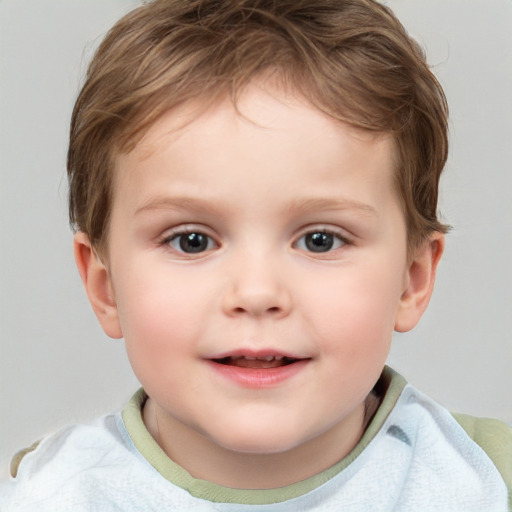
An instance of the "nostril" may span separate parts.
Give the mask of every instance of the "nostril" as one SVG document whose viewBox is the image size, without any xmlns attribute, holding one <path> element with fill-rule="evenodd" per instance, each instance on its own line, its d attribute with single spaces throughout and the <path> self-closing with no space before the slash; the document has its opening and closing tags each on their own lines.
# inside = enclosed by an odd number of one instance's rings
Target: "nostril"
<svg viewBox="0 0 512 512">
<path fill-rule="evenodd" d="M 237 316 L 242 316 L 248 314 L 251 316 L 263 316 L 267 315 L 272 316 L 276 316 L 280 315 L 283 310 L 278 306 L 271 307 L 267 308 L 246 308 L 238 306 L 234 308 L 231 312 L 232 315 Z"/>
<path fill-rule="evenodd" d="M 223 311 L 229 315 L 240 317 L 245 315 L 261 317 L 267 315 L 274 318 L 288 313 L 291 306 L 291 302 L 287 293 L 274 287 L 253 286 L 253 287 L 245 286 L 247 287 L 235 287 L 231 290 L 228 290 L 224 296 L 222 302 Z"/>
</svg>

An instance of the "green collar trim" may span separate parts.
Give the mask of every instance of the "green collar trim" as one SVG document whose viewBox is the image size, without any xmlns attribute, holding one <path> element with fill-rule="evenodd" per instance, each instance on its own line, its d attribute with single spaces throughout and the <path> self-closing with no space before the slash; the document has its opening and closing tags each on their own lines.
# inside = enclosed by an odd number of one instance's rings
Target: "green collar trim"
<svg viewBox="0 0 512 512">
<path fill-rule="evenodd" d="M 226 487 L 203 480 L 195 478 L 169 458 L 163 451 L 149 433 L 143 422 L 142 415 L 142 408 L 148 396 L 142 388 L 137 391 L 121 413 L 127 430 L 136 448 L 149 463 L 165 478 L 177 486 L 189 492 L 192 496 L 213 502 L 244 504 L 269 504 L 281 502 L 292 499 L 305 494 L 320 486 L 348 467 L 364 450 L 380 429 L 396 403 L 406 384 L 405 378 L 386 366 L 376 386 L 376 390 L 383 398 L 380 406 L 356 447 L 344 458 L 339 462 L 321 473 L 299 482 L 280 488 L 256 490 L 235 489 Z"/>
<path fill-rule="evenodd" d="M 462 427 L 473 441 L 483 449 L 492 461 L 500 473 L 507 486 L 508 492 L 508 502 L 509 508 L 512 512 L 512 429 L 510 425 L 495 419 L 485 418 L 477 418 L 463 414 L 455 413 L 451 414 Z"/>
</svg>

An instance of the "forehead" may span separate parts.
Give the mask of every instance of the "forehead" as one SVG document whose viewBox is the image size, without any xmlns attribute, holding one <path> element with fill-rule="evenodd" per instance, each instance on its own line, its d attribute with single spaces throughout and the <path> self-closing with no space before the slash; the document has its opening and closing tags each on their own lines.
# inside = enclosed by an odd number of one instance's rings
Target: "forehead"
<svg viewBox="0 0 512 512">
<path fill-rule="evenodd" d="M 340 126 L 352 137 L 363 152 L 370 148 L 381 153 L 388 153 L 392 151 L 393 141 L 390 134 L 365 130 L 351 126 L 335 119 L 313 106 L 304 96 L 257 84 L 245 90 L 236 100 L 225 96 L 214 102 L 203 100 L 185 103 L 168 111 L 153 123 L 130 152 L 138 159 L 143 160 L 163 148 L 176 143 L 183 143 L 190 138 L 195 138 L 198 146 L 202 141 L 206 144 L 221 130 L 225 133 L 227 127 L 238 134 L 257 128 L 260 133 L 266 135 L 266 139 L 270 144 L 276 131 L 288 132 L 290 144 L 296 144 L 301 141 L 318 144 L 338 136 Z M 226 140 L 224 144 L 229 145 L 231 140 Z"/>
<path fill-rule="evenodd" d="M 266 173 L 269 167 L 275 171 L 271 178 L 275 185 L 292 192 L 294 173 L 302 179 L 320 183 L 331 175 L 336 177 L 341 169 L 363 173 L 365 168 L 376 168 L 375 176 L 366 176 L 366 180 L 378 178 L 381 185 L 387 188 L 392 184 L 392 139 L 390 135 L 357 129 L 334 119 L 313 106 L 302 96 L 273 87 L 266 83 L 256 83 L 244 90 L 235 103 L 227 96 L 214 103 L 201 101 L 184 104 L 165 113 L 149 129 L 130 153 L 118 155 L 116 169 L 117 185 L 131 174 L 144 173 L 146 184 L 157 177 L 156 167 L 168 167 L 167 177 L 182 182 L 185 176 L 189 179 L 205 180 L 204 174 L 222 176 L 227 167 L 231 169 L 228 186 L 242 186 L 254 181 L 254 173 Z M 135 191 L 140 193 L 140 182 Z"/>
</svg>

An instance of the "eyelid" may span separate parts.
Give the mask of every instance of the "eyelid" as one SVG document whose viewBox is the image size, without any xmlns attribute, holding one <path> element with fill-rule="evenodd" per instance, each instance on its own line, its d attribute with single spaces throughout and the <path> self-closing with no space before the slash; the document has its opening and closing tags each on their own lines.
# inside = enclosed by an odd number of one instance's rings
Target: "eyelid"
<svg viewBox="0 0 512 512">
<path fill-rule="evenodd" d="M 339 238 L 346 244 L 352 244 L 352 238 L 347 232 L 347 231 L 339 227 L 332 226 L 324 224 L 313 224 L 300 229 L 294 238 L 295 242 L 304 236 L 308 234 L 315 233 L 322 233 L 331 234 Z"/>
<path fill-rule="evenodd" d="M 204 226 L 193 224 L 184 224 L 166 230 L 158 240 L 158 245 L 163 246 L 174 253 L 187 258 L 198 258 L 206 255 L 210 253 L 212 249 L 220 248 L 220 244 L 217 239 L 211 232 L 212 231 Z M 196 233 L 204 235 L 213 242 L 214 247 L 197 253 L 187 253 L 183 251 L 180 251 L 171 246 L 170 242 L 179 236 L 183 236 L 191 233 Z"/>
<path fill-rule="evenodd" d="M 342 228 L 320 224 L 318 225 L 311 225 L 304 228 L 295 236 L 292 247 L 297 249 L 311 257 L 318 259 L 329 259 L 333 257 L 333 254 L 337 254 L 341 250 L 353 244 L 352 240 Z M 310 251 L 305 248 L 298 247 L 299 242 L 301 239 L 309 234 L 313 234 L 315 233 L 323 233 L 332 235 L 337 238 L 342 242 L 341 246 L 327 251 L 317 251 L 319 252 Z"/>
</svg>

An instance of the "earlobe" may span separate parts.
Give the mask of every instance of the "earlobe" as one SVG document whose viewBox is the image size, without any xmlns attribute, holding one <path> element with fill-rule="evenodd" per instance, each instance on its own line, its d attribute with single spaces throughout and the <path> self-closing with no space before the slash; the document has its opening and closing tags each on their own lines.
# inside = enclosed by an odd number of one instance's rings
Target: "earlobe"
<svg viewBox="0 0 512 512">
<path fill-rule="evenodd" d="M 115 300 L 110 274 L 107 268 L 91 245 L 89 238 L 84 232 L 76 232 L 74 239 L 74 251 L 76 264 L 90 302 L 95 313 L 103 329 L 108 336 L 112 338 L 121 338 L 122 334 L 119 322 L 117 306 Z"/>
<path fill-rule="evenodd" d="M 405 282 L 405 286 L 400 301 L 395 320 L 395 330 L 401 332 L 405 332 L 410 330 L 416 326 L 425 310 L 430 300 L 434 286 L 437 268 L 444 249 L 445 240 L 444 234 L 437 232 L 433 232 L 426 242 L 418 249 L 408 267 Z"/>
</svg>

